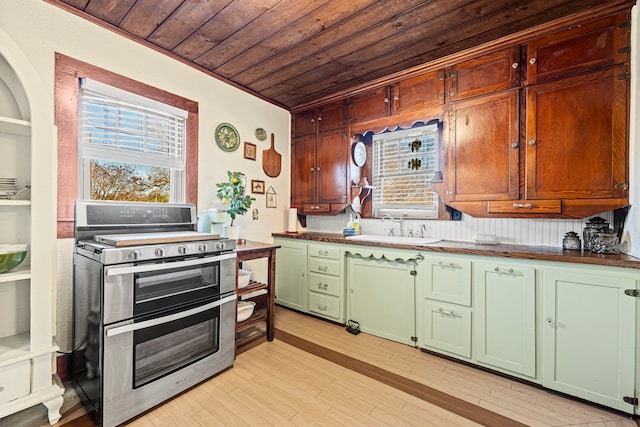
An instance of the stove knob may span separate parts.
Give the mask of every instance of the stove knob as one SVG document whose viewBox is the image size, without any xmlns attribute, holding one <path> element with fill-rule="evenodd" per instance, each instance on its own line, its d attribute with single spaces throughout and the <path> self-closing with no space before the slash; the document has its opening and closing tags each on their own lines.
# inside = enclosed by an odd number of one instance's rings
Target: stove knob
<svg viewBox="0 0 640 427">
<path fill-rule="evenodd" d="M 141 255 L 141 252 L 138 250 L 134 250 L 130 252 L 128 256 L 130 259 L 135 260 L 139 259 Z"/>
<path fill-rule="evenodd" d="M 206 244 L 199 244 L 198 247 L 198 251 L 201 252 L 206 252 Z"/>
<path fill-rule="evenodd" d="M 187 253 L 187 247 L 183 245 L 179 245 L 177 249 L 179 254 L 183 255 Z"/>
<path fill-rule="evenodd" d="M 157 248 L 155 251 L 155 255 L 158 257 L 164 257 L 165 255 L 165 249 L 163 248 Z"/>
<path fill-rule="evenodd" d="M 224 250 L 225 248 L 225 246 L 223 242 L 217 242 L 216 247 L 217 250 Z"/>
</svg>

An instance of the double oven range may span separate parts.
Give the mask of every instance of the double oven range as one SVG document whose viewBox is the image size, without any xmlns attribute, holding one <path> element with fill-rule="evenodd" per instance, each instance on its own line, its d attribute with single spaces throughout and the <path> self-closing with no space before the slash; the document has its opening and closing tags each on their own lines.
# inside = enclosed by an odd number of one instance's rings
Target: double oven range
<svg viewBox="0 0 640 427">
<path fill-rule="evenodd" d="M 194 205 L 121 202 L 76 201 L 75 221 L 73 340 L 72 377 L 81 398 L 95 416 L 98 425 L 115 426 L 129 419 L 233 365 L 236 315 L 236 264 L 235 241 L 196 231 L 197 218 Z"/>
</svg>

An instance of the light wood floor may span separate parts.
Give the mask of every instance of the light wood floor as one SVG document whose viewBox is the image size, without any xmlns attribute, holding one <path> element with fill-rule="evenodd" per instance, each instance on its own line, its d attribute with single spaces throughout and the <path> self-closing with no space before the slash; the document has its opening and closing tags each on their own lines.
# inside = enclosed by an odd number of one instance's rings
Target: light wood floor
<svg viewBox="0 0 640 427">
<path fill-rule="evenodd" d="M 342 327 L 278 307 L 276 317 L 276 328 L 283 332 L 283 338 L 259 345 L 239 355 L 233 368 L 150 411 L 127 424 L 134 427 L 193 426 L 281 426 L 292 425 L 315 426 L 470 426 L 478 424 L 415 396 L 286 343 L 284 337 L 289 334 L 317 344 L 331 351 L 365 362 L 381 371 L 390 373 L 448 394 L 454 402 L 458 399 L 471 407 L 479 407 L 514 421 L 503 425 L 613 427 L 636 427 L 636 422 L 614 413 L 558 396 L 537 388 L 421 352 L 416 349 L 362 333 L 356 336 L 347 333 Z M 0 420 L 0 426 L 47 426 L 45 408 L 41 405 L 19 414 Z M 74 394 L 70 392 L 66 398 L 60 425 L 75 427 L 92 425 L 82 411 Z"/>
</svg>

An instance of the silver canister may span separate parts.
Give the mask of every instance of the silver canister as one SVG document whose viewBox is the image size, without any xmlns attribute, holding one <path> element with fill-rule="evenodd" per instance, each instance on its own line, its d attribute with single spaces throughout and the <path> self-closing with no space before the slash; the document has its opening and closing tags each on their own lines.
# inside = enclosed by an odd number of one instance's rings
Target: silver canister
<svg viewBox="0 0 640 427">
<path fill-rule="evenodd" d="M 583 231 L 583 244 L 585 250 L 592 250 L 592 242 L 598 232 L 602 229 L 609 229 L 609 224 L 604 218 L 598 217 L 593 217 L 587 221 L 585 227 Z"/>
<path fill-rule="evenodd" d="M 581 250 L 581 242 L 580 238 L 576 232 L 572 231 L 566 233 L 563 239 L 563 249 L 568 250 Z"/>
</svg>

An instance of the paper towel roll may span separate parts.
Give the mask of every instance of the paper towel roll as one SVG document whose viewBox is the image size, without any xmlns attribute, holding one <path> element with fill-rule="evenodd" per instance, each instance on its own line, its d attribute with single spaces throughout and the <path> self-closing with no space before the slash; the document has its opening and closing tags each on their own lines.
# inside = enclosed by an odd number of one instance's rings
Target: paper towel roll
<svg viewBox="0 0 640 427">
<path fill-rule="evenodd" d="M 287 209 L 288 218 L 287 225 L 287 230 L 286 228 L 287 233 L 297 233 L 297 209 L 295 208 L 291 208 Z"/>
</svg>

